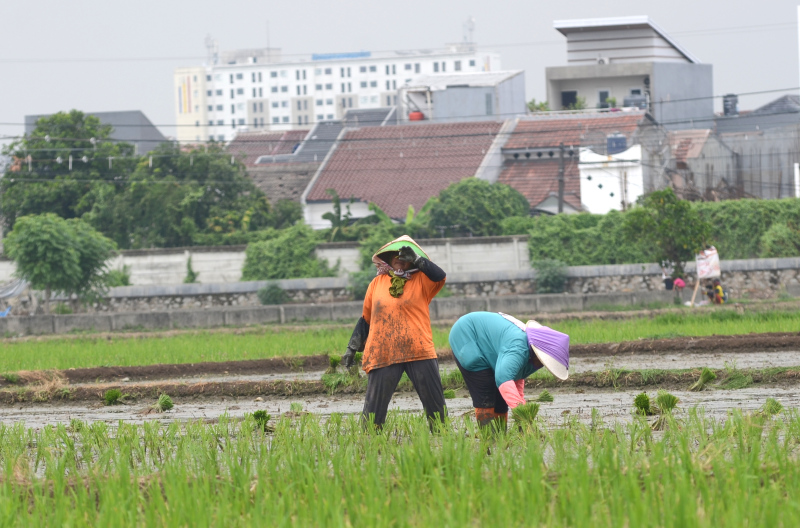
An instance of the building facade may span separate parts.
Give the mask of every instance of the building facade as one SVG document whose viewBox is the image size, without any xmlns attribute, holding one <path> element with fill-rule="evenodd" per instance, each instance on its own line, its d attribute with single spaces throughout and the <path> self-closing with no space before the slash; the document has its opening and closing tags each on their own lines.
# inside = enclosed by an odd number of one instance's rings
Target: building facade
<svg viewBox="0 0 800 528">
<path fill-rule="evenodd" d="M 176 69 L 174 76 L 174 94 L 178 128 L 178 140 L 185 142 L 213 140 L 230 141 L 239 131 L 307 129 L 321 121 L 342 119 L 347 110 L 357 108 L 376 108 L 397 105 L 397 94 L 400 87 L 424 75 L 464 72 L 494 71 L 500 69 L 500 59 L 496 53 L 479 52 L 474 44 L 464 43 L 448 46 L 441 50 L 376 53 L 367 52 L 320 54 L 297 60 L 282 60 L 279 50 L 242 50 L 225 54 L 213 54 L 208 65 Z"/>
</svg>

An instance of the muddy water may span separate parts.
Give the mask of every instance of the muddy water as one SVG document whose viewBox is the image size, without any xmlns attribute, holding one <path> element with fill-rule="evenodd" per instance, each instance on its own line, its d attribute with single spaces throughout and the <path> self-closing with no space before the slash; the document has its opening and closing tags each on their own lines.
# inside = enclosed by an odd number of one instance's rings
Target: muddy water
<svg viewBox="0 0 800 528">
<path fill-rule="evenodd" d="M 120 420 L 136 423 L 154 420 L 168 421 L 203 420 L 215 420 L 225 413 L 233 417 L 241 417 L 247 412 L 264 409 L 275 417 L 288 410 L 292 402 L 302 403 L 304 410 L 326 417 L 333 413 L 355 414 L 361 411 L 363 404 L 363 395 L 328 396 L 328 394 L 303 398 L 266 398 L 263 402 L 252 399 L 175 400 L 175 407 L 171 412 L 160 414 L 141 414 L 147 407 L 145 403 L 107 407 L 97 405 L 27 404 L 0 408 L 0 421 L 6 425 L 21 422 L 28 427 L 39 428 L 76 419 L 92 422 L 101 421 L 114 425 Z M 592 409 L 597 409 L 605 421 L 626 421 L 631 419 L 630 411 L 633 399 L 639 391 L 564 390 L 550 390 L 556 400 L 552 403 L 543 404 L 540 413 L 550 425 L 555 426 L 567 416 L 574 416 L 585 422 L 590 421 Z M 680 399 L 679 409 L 685 411 L 694 406 L 702 407 L 708 416 L 723 417 L 731 409 L 750 411 L 758 409 L 768 397 L 774 397 L 788 408 L 800 408 L 800 387 L 778 388 L 761 387 L 728 391 L 714 390 L 700 393 L 674 392 Z M 421 412 L 422 408 L 415 392 L 396 393 L 389 410 L 403 412 Z M 466 390 L 459 390 L 456 398 L 447 401 L 450 416 L 461 416 L 473 408 Z M 529 391 L 528 396 L 533 397 L 536 393 Z"/>
</svg>

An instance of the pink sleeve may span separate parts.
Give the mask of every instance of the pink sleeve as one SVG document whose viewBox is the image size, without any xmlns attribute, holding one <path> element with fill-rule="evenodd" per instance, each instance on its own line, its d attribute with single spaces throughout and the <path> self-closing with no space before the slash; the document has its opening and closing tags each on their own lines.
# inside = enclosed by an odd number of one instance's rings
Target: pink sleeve
<svg viewBox="0 0 800 528">
<path fill-rule="evenodd" d="M 515 384 L 521 398 L 524 400 L 524 392 L 525 380 L 523 379 L 521 380 L 515 380 Z"/>
<path fill-rule="evenodd" d="M 524 396 L 519 393 L 516 382 L 512 380 L 505 382 L 499 386 L 499 391 L 508 405 L 512 409 L 521 404 L 525 403 Z"/>
</svg>

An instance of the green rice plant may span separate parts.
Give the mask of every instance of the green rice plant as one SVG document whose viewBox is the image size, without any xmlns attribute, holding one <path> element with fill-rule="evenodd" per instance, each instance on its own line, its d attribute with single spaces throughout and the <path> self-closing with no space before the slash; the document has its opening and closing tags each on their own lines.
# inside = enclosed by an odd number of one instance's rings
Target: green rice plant
<svg viewBox="0 0 800 528">
<path fill-rule="evenodd" d="M 110 389 L 105 392 L 104 397 L 104 403 L 106 406 L 115 405 L 121 403 L 122 395 L 123 397 L 121 390 L 117 389 Z"/>
<path fill-rule="evenodd" d="M 257 425 L 261 430 L 268 431 L 274 431 L 274 429 L 268 426 L 268 422 L 269 422 L 272 416 L 263 410 L 257 410 L 252 413 L 252 416 Z"/>
<path fill-rule="evenodd" d="M 338 366 L 340 365 L 341 361 L 341 356 L 339 355 L 330 354 L 329 357 L 329 367 L 331 372 L 335 372 Z"/>
<path fill-rule="evenodd" d="M 290 412 L 295 413 L 299 413 L 303 412 L 303 404 L 300 402 L 291 402 L 290 405 Z"/>
<path fill-rule="evenodd" d="M 650 398 L 647 394 L 643 392 L 638 395 L 634 398 L 634 413 L 638 414 L 642 416 L 651 416 L 655 413 L 651 406 L 651 402 Z"/>
<path fill-rule="evenodd" d="M 546 389 L 544 389 L 535 400 L 537 402 L 552 402 L 555 400 L 554 399 L 550 392 Z"/>
<path fill-rule="evenodd" d="M 445 400 L 446 399 L 452 399 L 456 397 L 456 393 L 454 389 L 445 389 L 443 392 Z"/>
<path fill-rule="evenodd" d="M 460 389 L 465 387 L 464 377 L 459 369 L 455 369 L 451 371 L 442 374 L 441 378 L 442 384 L 444 388 L 456 389 Z"/>
<path fill-rule="evenodd" d="M 725 365 L 726 377 L 721 386 L 722 389 L 733 390 L 740 389 L 748 387 L 753 384 L 753 380 L 752 375 L 746 374 L 737 368 L 735 361 L 730 363 L 726 362 Z"/>
<path fill-rule="evenodd" d="M 759 413 L 764 416 L 770 417 L 778 414 L 782 412 L 784 408 L 782 404 L 775 399 L 770 397 L 766 401 L 764 405 L 760 408 Z"/>
<path fill-rule="evenodd" d="M 541 406 L 535 402 L 530 402 L 528 403 L 522 404 L 512 409 L 512 416 L 515 422 L 522 424 L 531 424 L 535 421 Z"/>
<path fill-rule="evenodd" d="M 165 412 L 171 410 L 174 406 L 172 399 L 166 394 L 160 394 L 157 401 L 152 407 L 155 411 L 160 413 Z"/>
<path fill-rule="evenodd" d="M 653 430 L 662 430 L 666 429 L 673 412 L 680 400 L 675 396 L 663 390 L 659 390 L 656 399 L 656 404 L 659 412 L 659 416 L 652 426 Z"/>
<path fill-rule="evenodd" d="M 697 382 L 692 385 L 689 390 L 692 391 L 701 391 L 705 389 L 706 385 L 716 379 L 716 374 L 708 368 L 704 367 L 701 372 L 701 374 Z"/>
<path fill-rule="evenodd" d="M 7 372 L 2 374 L 2 378 L 6 380 L 8 383 L 12 384 L 16 384 L 20 382 L 21 378 L 17 373 L 11 372 Z"/>
</svg>

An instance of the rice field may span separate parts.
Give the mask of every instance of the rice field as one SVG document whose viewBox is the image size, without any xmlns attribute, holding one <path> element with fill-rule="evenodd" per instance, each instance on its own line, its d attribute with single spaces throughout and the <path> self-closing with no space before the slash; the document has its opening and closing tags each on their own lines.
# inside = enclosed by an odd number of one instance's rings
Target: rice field
<svg viewBox="0 0 800 528">
<path fill-rule="evenodd" d="M 734 410 L 723 420 L 710 419 L 696 408 L 667 418 L 664 431 L 654 431 L 644 416 L 627 423 L 605 423 L 595 417 L 589 425 L 567 418 L 551 427 L 538 418 L 521 429 L 514 423 L 506 434 L 487 434 L 477 430 L 472 420 L 455 419 L 431 434 L 424 418 L 392 413 L 383 432 L 365 431 L 355 418 L 333 414 L 325 423 L 313 414 L 294 413 L 264 423 L 264 416 L 233 420 L 223 416 L 217 424 L 148 422 L 142 425 L 74 422 L 36 430 L 0 425 L 0 526 L 50 525 L 87 526 L 609 526 L 707 527 L 726 526 L 797 526 L 800 522 L 798 446 L 800 442 L 800 416 L 795 412 L 743 414 Z"/>
<path fill-rule="evenodd" d="M 10 340 L 0 342 L 0 373 L 28 370 L 60 369 L 103 366 L 120 366 L 228 361 L 323 354 L 342 354 L 352 332 L 350 327 L 315 325 L 309 324 L 308 328 L 263 327 L 238 334 L 206 331 L 163 337 L 145 337 L 127 338 L 123 336 L 16 341 Z M 625 341 L 686 336 L 728 335 L 769 332 L 797 332 L 800 327 L 800 311 L 749 312 L 741 314 L 731 311 L 705 311 L 663 315 L 652 318 L 617 320 L 562 321 L 550 323 L 552 327 L 570 335 L 572 344 Z M 433 326 L 434 345 L 439 349 L 448 347 L 449 327 Z"/>
</svg>

